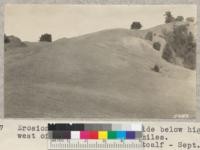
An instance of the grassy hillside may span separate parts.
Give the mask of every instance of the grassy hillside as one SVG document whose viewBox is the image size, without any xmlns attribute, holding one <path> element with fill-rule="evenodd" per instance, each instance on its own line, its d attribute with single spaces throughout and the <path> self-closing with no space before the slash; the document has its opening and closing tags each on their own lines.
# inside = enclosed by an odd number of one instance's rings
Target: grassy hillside
<svg viewBox="0 0 200 150">
<path fill-rule="evenodd" d="M 5 53 L 5 113 L 6 117 L 66 117 L 70 118 L 75 117 L 79 118 L 83 117 L 88 118 L 161 118 L 172 118 L 174 114 L 188 114 L 194 118 L 195 106 L 195 71 L 176 66 L 167 62 L 160 57 L 160 52 L 153 49 L 150 42 L 141 38 L 142 32 L 123 29 L 114 29 L 102 31 L 69 39 L 64 38 L 51 43 L 40 42 L 38 43 L 25 43 L 26 47 L 10 47 Z M 152 70 L 155 64 L 159 64 L 161 70 L 159 73 Z"/>
</svg>

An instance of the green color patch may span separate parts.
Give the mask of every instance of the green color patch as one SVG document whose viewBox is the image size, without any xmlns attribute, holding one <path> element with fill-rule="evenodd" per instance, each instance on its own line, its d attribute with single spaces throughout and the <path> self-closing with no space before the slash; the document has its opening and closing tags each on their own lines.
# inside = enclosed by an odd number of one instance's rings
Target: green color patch
<svg viewBox="0 0 200 150">
<path fill-rule="evenodd" d="M 117 137 L 117 132 L 115 131 L 108 131 L 108 139 L 116 139 Z"/>
</svg>

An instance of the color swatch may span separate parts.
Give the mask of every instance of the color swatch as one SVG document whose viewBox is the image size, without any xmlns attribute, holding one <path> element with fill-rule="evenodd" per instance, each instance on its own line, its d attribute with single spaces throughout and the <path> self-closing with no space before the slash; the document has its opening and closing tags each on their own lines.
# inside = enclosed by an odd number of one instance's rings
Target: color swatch
<svg viewBox="0 0 200 150">
<path fill-rule="evenodd" d="M 49 138 L 52 139 L 64 139 L 91 140 L 129 140 L 138 139 L 142 137 L 142 125 L 128 125 L 122 124 L 124 125 L 116 124 L 71 124 L 73 125 L 67 124 L 48 124 L 48 128 Z"/>
</svg>

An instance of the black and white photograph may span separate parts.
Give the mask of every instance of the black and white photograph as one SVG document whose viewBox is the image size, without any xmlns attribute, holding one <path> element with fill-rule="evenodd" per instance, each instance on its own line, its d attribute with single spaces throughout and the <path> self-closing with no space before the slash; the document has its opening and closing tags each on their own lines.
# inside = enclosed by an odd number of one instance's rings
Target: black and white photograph
<svg viewBox="0 0 200 150">
<path fill-rule="evenodd" d="M 197 9 L 195 5 L 93 5 L 25 4 L 6 4 L 5 8 L 4 29 L 4 112 L 5 118 L 73 118 L 82 119 L 86 118 L 97 119 L 160 119 L 195 118 L 196 108 L 196 49 Z"/>
</svg>

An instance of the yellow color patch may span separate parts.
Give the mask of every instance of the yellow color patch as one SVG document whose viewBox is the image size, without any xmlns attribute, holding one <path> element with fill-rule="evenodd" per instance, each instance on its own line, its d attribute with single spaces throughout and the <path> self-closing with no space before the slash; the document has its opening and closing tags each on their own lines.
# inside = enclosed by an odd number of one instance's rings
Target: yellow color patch
<svg viewBox="0 0 200 150">
<path fill-rule="evenodd" d="M 98 134 L 98 139 L 107 139 L 108 136 L 107 131 L 99 131 Z"/>
</svg>

